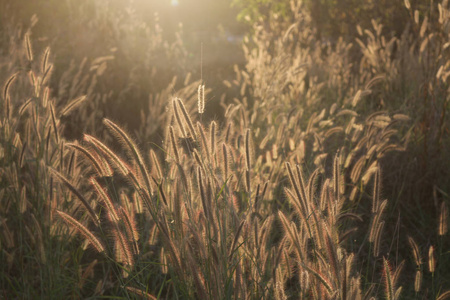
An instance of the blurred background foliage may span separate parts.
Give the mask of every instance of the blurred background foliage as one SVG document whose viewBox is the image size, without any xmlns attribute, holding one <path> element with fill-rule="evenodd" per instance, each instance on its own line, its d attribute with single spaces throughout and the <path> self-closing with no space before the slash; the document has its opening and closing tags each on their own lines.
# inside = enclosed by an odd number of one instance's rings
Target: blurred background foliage
<svg viewBox="0 0 450 300">
<path fill-rule="evenodd" d="M 0 51 L 7 52 L 12 38 L 19 38 L 29 31 L 32 37 L 35 50 L 39 51 L 50 45 L 55 67 L 53 71 L 52 94 L 65 99 L 86 93 L 88 89 L 95 94 L 93 102 L 99 106 L 98 111 L 122 121 L 133 131 L 140 127 L 140 119 L 133 117 L 143 109 L 148 111 L 149 95 L 153 97 L 170 84 L 177 77 L 170 93 L 174 93 L 186 84 L 200 79 L 202 71 L 206 83 L 210 86 L 221 86 L 221 79 L 233 74 L 232 67 L 234 63 L 243 63 L 243 57 L 239 42 L 243 36 L 242 26 L 235 21 L 235 12 L 229 8 L 229 1 L 181 1 L 178 6 L 171 6 L 169 1 L 60 1 L 56 0 L 44 1 L 30 1 L 26 0 L 10 1 L 2 0 L 0 4 L 2 14 L 0 28 L 1 32 Z M 76 86 L 67 87 L 59 81 L 64 78 L 66 85 L 70 85 L 77 74 L 83 83 Z M 77 126 L 73 126 L 73 132 L 66 132 L 73 137 L 79 136 L 80 132 L 75 132 Z M 200 50 L 203 46 L 203 58 Z M 12 31 L 17 36 L 11 37 Z M 190 80 L 185 80 L 189 73 Z M 84 129 L 91 131 L 93 127 Z"/>
<path fill-rule="evenodd" d="M 405 24 L 409 22 L 409 16 L 403 1 L 371 0 L 366 1 L 350 0 L 303 0 L 304 7 L 311 16 L 314 25 L 317 31 L 317 36 L 326 40 L 336 40 L 340 37 L 344 37 L 347 41 L 351 41 L 356 34 L 356 28 L 358 24 L 363 28 L 367 28 L 371 26 L 371 21 L 374 20 L 384 25 L 384 33 L 391 35 L 400 36 L 404 29 Z M 252 23 L 260 19 L 265 19 L 271 14 L 277 14 L 286 19 L 290 17 L 290 0 L 281 0 L 277 1 L 263 0 L 232 0 L 233 6 L 239 8 L 238 20 L 245 22 Z M 429 14 L 430 5 L 430 1 L 426 0 L 413 0 L 409 3 L 422 13 Z"/>
</svg>

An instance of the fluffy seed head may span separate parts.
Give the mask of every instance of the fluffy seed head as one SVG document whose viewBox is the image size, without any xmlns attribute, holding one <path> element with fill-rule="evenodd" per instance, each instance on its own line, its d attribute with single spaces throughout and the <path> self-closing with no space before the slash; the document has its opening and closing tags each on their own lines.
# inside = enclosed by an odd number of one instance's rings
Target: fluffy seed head
<svg viewBox="0 0 450 300">
<path fill-rule="evenodd" d="M 204 113 L 205 105 L 205 85 L 199 85 L 198 90 L 198 112 L 199 114 L 203 114 Z"/>
</svg>

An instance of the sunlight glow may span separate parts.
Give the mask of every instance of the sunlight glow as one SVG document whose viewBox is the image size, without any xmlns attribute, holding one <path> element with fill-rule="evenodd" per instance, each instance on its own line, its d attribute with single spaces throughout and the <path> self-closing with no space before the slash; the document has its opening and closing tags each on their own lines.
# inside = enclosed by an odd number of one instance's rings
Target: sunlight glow
<svg viewBox="0 0 450 300">
<path fill-rule="evenodd" d="M 174 6 L 178 6 L 179 5 L 179 1 L 177 0 L 171 0 L 171 5 Z"/>
</svg>

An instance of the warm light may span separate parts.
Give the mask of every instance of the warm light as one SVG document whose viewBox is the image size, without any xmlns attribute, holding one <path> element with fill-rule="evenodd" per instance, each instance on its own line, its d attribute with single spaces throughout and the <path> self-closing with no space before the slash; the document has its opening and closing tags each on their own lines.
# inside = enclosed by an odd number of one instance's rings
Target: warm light
<svg viewBox="0 0 450 300">
<path fill-rule="evenodd" d="M 177 0 L 171 0 L 171 5 L 174 6 L 178 6 L 179 5 L 179 1 Z"/>
</svg>

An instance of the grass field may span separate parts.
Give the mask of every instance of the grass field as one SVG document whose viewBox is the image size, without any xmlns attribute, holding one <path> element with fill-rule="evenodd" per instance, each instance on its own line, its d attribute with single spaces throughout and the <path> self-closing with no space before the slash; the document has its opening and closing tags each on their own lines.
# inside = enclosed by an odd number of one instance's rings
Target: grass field
<svg viewBox="0 0 450 300">
<path fill-rule="evenodd" d="M 385 31 L 382 20 L 373 20 L 367 28 L 357 25 L 355 36 L 318 37 L 316 22 L 302 1 L 291 1 L 284 15 L 273 14 L 250 25 L 236 55 L 230 50 L 218 53 L 228 58 L 207 63 L 200 71 L 193 60 L 190 35 L 181 25 L 171 37 L 166 36 L 157 17 L 145 23 L 131 1 L 124 11 L 105 1 L 52 2 L 31 7 L 37 11 L 27 24 L 17 21 L 14 6 L 1 2 L 0 39 L 0 269 L 0 299 L 446 299 L 450 299 L 450 242 L 448 228 L 448 209 L 450 202 L 450 51 L 450 10 L 447 0 L 423 6 L 405 1 L 402 7 L 408 19 L 400 36 Z M 72 34 L 60 33 L 53 38 L 35 38 L 34 31 L 55 33 L 61 28 L 36 25 L 45 5 L 71 6 L 71 11 L 58 14 Z"/>
</svg>

